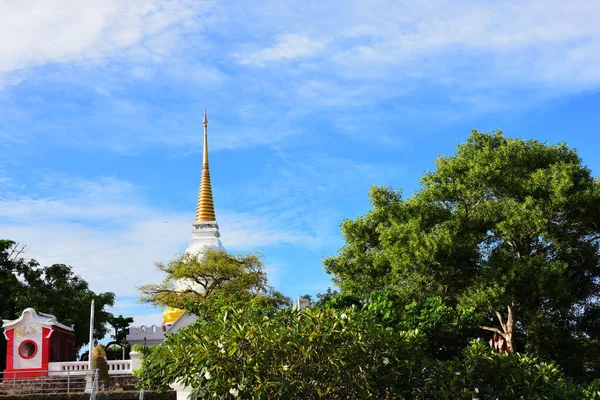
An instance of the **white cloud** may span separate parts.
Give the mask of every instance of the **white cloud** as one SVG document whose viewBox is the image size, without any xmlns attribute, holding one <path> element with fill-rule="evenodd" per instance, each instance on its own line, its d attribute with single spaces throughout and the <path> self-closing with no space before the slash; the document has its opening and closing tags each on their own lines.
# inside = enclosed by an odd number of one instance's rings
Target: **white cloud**
<svg viewBox="0 0 600 400">
<path fill-rule="evenodd" d="M 471 84 L 473 73 L 477 83 L 488 81 L 491 75 L 501 77 L 503 81 L 495 83 L 534 81 L 545 85 L 573 83 L 579 87 L 599 84 L 598 67 L 600 42 L 599 5 L 594 1 L 575 0 L 568 3 L 557 0 L 492 2 L 436 0 L 393 3 L 375 1 L 367 5 L 359 2 L 338 2 L 302 7 L 286 2 L 269 2 L 252 6 L 186 1 L 136 0 L 131 2 L 78 0 L 64 1 L 42 1 L 4 2 L 0 10 L 0 72 L 17 71 L 50 63 L 98 63 L 110 58 L 125 63 L 134 77 L 147 80 L 154 75 L 151 64 L 168 60 L 170 74 L 191 81 L 222 81 L 227 77 L 218 65 L 229 62 L 225 54 L 232 54 L 243 65 L 266 66 L 282 61 L 311 60 L 313 64 L 302 66 L 312 72 L 328 73 L 349 79 L 380 79 L 398 81 L 420 76 L 431 80 L 446 81 L 453 75 L 462 83 Z M 209 33 L 220 33 L 232 41 L 216 44 Z M 185 49 L 183 53 L 171 54 L 174 48 Z M 18 74 L 12 74 L 10 79 L 18 81 Z"/>
<path fill-rule="evenodd" d="M 600 83 L 598 75 L 589 67 L 597 64 L 600 47 L 600 27 L 596 22 L 600 12 L 598 3 L 586 1 L 577 1 L 566 3 L 558 1 L 536 2 L 464 2 L 432 1 L 421 7 L 415 6 L 399 24 L 369 22 L 361 21 L 363 36 L 359 36 L 360 29 L 352 33 L 357 43 L 349 50 L 343 50 L 334 55 L 335 62 L 346 76 L 355 78 L 374 73 L 379 70 L 381 74 L 406 73 L 422 73 L 424 78 L 436 80 L 445 79 L 451 74 L 462 85 L 480 84 L 484 82 L 491 87 L 508 83 L 571 84 L 579 87 L 583 84 L 596 85 Z M 401 10 L 375 8 L 374 14 L 386 13 L 392 17 Z"/>
<path fill-rule="evenodd" d="M 14 144 L 22 144 L 26 143 L 25 141 L 21 139 L 2 132 L 0 132 L 0 147 L 9 147 Z"/>
<path fill-rule="evenodd" d="M 27 1 L 3 2 L 0 6 L 0 74 L 13 71 L 17 71 L 50 63 L 84 62 L 95 64 L 113 56 L 126 57 L 133 61 L 160 62 L 164 60 L 185 31 L 198 30 L 201 26 L 191 22 L 200 14 L 210 7 L 210 2 L 143 0 L 137 0 L 125 2 L 114 0 L 95 1 L 91 0 L 29 0 Z"/>
<path fill-rule="evenodd" d="M 292 243 L 313 246 L 319 243 L 316 237 L 299 230 L 291 230 L 278 225 L 281 221 L 274 215 L 254 215 L 251 213 L 237 213 L 226 212 L 218 214 L 220 230 L 226 241 L 224 244 L 227 248 L 250 250 L 268 246 Z"/>
<path fill-rule="evenodd" d="M 261 66 L 273 62 L 285 60 L 291 60 L 311 56 L 325 48 L 327 44 L 327 40 L 316 41 L 302 35 L 294 34 L 279 35 L 277 44 L 272 47 L 262 49 L 254 52 L 236 55 L 241 64 L 248 64 Z"/>
<path fill-rule="evenodd" d="M 137 294 L 136 287 L 146 283 L 157 282 L 163 278 L 154 267 L 154 262 L 160 261 L 165 262 L 185 249 L 190 234 L 193 211 L 180 213 L 157 209 L 145 204 L 139 190 L 127 182 L 111 178 L 102 178 L 97 181 L 89 181 L 62 176 L 48 178 L 41 186 L 54 182 L 54 193 L 61 193 L 59 198 L 41 198 L 23 197 L 13 193 L 10 199 L 0 197 L 0 230 L 3 236 L 28 245 L 28 256 L 37 259 L 41 264 L 62 263 L 74 266 L 74 271 L 88 281 L 94 291 L 112 291 L 121 296 Z M 230 251 L 248 251 L 261 247 L 287 243 L 310 243 L 313 239 L 302 232 L 281 226 L 269 216 L 246 213 L 224 212 L 220 218 L 224 244 Z M 67 192 L 61 192 L 61 187 L 71 187 Z"/>
<path fill-rule="evenodd" d="M 319 53 L 316 70 L 330 79 L 334 76 L 342 79 L 405 83 L 414 79 L 470 87 L 481 85 L 496 87 L 508 84 L 534 84 L 544 86 L 571 86 L 570 91 L 600 84 L 600 76 L 596 67 L 600 62 L 600 3 L 581 0 L 566 3 L 560 0 L 491 2 L 430 0 L 423 2 L 390 2 L 376 1 L 365 4 L 358 2 L 333 3 L 301 9 L 289 7 L 274 7 L 271 13 L 265 11 L 266 7 L 257 10 L 261 26 L 273 26 L 276 35 L 280 26 L 277 22 L 285 17 L 287 30 L 310 31 L 310 40 L 305 36 L 288 35 L 280 36 L 280 42 L 237 58 L 242 63 L 266 66 L 269 61 Z M 306 71 L 309 83 L 317 77 L 313 69 Z M 295 38 L 298 43 L 284 38 Z M 371 100 L 378 95 L 371 93 Z M 257 20 L 251 16 L 248 21 Z"/>
<path fill-rule="evenodd" d="M 101 148 L 129 154 L 151 147 L 164 146 L 184 152 L 200 142 L 200 110 L 206 105 L 214 115 L 232 115 L 248 103 L 260 109 L 261 118 L 242 113 L 216 128 L 223 134 L 213 148 L 237 149 L 254 146 L 283 146 L 298 133 L 301 120 L 319 114 L 320 118 L 340 120 L 340 114 L 360 108 L 369 112 L 381 105 L 413 98 L 420 116 L 444 113 L 463 120 L 476 113 L 527 108 L 560 94 L 598 88 L 600 80 L 600 25 L 596 22 L 600 14 L 599 2 L 576 0 L 566 3 L 558 0 L 497 2 L 430 0 L 419 2 L 399 1 L 297 3 L 285 1 L 265 1 L 260 4 L 146 0 L 117 1 L 50 1 L 12 2 L 0 5 L 0 87 L 19 83 L 27 91 L 53 87 L 48 92 L 40 91 L 41 101 L 33 104 L 18 96 L 1 103 L 13 127 L 27 124 L 30 128 L 6 133 L 32 144 L 35 135 L 47 137 L 60 144 L 75 147 Z M 86 97 L 91 85 L 96 97 L 87 102 L 73 101 L 74 93 Z M 84 126 L 96 127 L 96 131 L 80 129 Z M 48 64 L 57 68 L 35 69 Z"/>
</svg>

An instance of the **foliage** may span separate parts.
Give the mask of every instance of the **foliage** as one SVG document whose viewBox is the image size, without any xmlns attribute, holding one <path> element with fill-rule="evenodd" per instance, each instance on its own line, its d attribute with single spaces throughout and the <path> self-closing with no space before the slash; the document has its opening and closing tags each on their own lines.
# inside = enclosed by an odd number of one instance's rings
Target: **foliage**
<svg viewBox="0 0 600 400">
<path fill-rule="evenodd" d="M 21 246 L 18 246 L 14 241 L 0 239 L 0 286 L 3 290 L 0 290 L 0 317 L 4 319 L 13 319 L 17 317 L 19 312 L 28 307 L 21 308 L 20 298 L 26 290 L 26 283 L 19 279 L 23 270 L 37 268 L 37 262 L 23 260 L 20 256 L 25 249 Z"/>
<path fill-rule="evenodd" d="M 316 296 L 318 300 L 314 305 L 315 307 L 319 308 L 323 307 L 332 308 L 339 310 L 347 308 L 354 306 L 362 306 L 364 303 L 364 299 L 361 299 L 359 296 L 345 292 L 341 293 L 328 288 L 326 293 L 318 293 Z"/>
<path fill-rule="evenodd" d="M 107 323 L 112 316 L 105 308 L 114 305 L 115 294 L 109 292 L 97 294 L 90 289 L 87 282 L 73 272 L 71 267 L 61 264 L 54 264 L 50 266 L 42 267 L 33 259 L 27 260 L 22 257 L 25 248 L 10 240 L 0 240 L 0 300 L 0 316 L 5 319 L 16 319 L 26 307 L 31 307 L 39 311 L 51 314 L 57 317 L 58 321 L 68 326 L 73 324 L 76 336 L 76 351 L 89 341 L 89 306 L 93 298 L 95 305 L 94 338 L 101 339 L 108 331 Z"/>
<path fill-rule="evenodd" d="M 600 386 L 598 381 L 585 385 L 577 385 L 568 380 L 556 364 L 543 362 L 525 353 L 494 355 L 481 340 L 474 341 L 455 357 L 447 360 L 435 360 L 424 351 L 425 337 L 420 331 L 392 331 L 377 324 L 367 308 L 305 310 L 246 308 L 229 307 L 200 318 L 196 323 L 169 336 L 162 345 L 145 350 L 141 368 L 137 373 L 143 388 L 167 390 L 174 381 L 192 387 L 199 398 L 284 399 L 320 398 L 325 399 L 373 398 L 382 399 L 441 399 L 506 398 L 592 399 Z"/>
<path fill-rule="evenodd" d="M 581 391 L 582 391 L 582 398 L 588 400 L 592 400 L 592 399 L 596 400 L 600 399 L 600 379 L 595 379 L 594 381 L 590 383 L 587 387 L 583 387 Z"/>
<path fill-rule="evenodd" d="M 185 253 L 165 265 L 161 263 L 156 263 L 156 267 L 167 275 L 161 284 L 151 284 L 140 287 L 142 302 L 148 302 L 161 307 L 166 306 L 193 311 L 198 304 L 214 296 L 221 298 L 230 297 L 244 301 L 260 302 L 276 306 L 289 305 L 289 300 L 278 292 L 274 291 L 268 286 L 266 273 L 264 272 L 260 256 L 256 254 L 240 255 L 232 255 L 222 252 L 208 250 L 201 255 Z"/>
<path fill-rule="evenodd" d="M 584 392 L 590 388 L 576 385 L 567 380 L 556 364 L 543 362 L 526 354 L 516 353 L 511 353 L 500 355 L 491 354 L 488 346 L 478 339 L 462 351 L 461 356 L 449 361 L 437 362 L 430 365 L 424 372 L 423 386 L 415 389 L 416 397 L 426 399 L 471 399 L 475 398 L 490 399 L 514 399 L 518 398 L 557 399 L 585 399 L 590 398 Z"/>
<path fill-rule="evenodd" d="M 422 335 L 415 332 L 392 333 L 373 323 L 371 319 L 353 309 L 340 312 L 332 310 L 306 310 L 301 311 L 252 308 L 230 308 L 206 318 L 200 318 L 196 323 L 169 336 L 163 344 L 149 350 L 143 359 L 141 378 L 147 388 L 164 388 L 176 381 L 194 388 L 198 398 L 229 398 L 234 394 L 240 398 L 272 399 L 340 398 L 393 398 L 393 393 L 408 391 L 419 371 L 415 367 L 422 354 Z"/>
<path fill-rule="evenodd" d="M 131 350 L 132 352 L 143 353 L 146 348 L 146 347 L 141 344 L 138 343 L 138 344 L 133 345 Z"/>
<path fill-rule="evenodd" d="M 107 360 L 118 360 L 129 359 L 130 349 L 128 346 L 122 346 L 119 344 L 112 344 L 108 343 L 105 347 L 104 345 Z"/>
<path fill-rule="evenodd" d="M 458 350 L 466 346 L 468 342 L 468 338 L 474 334 L 472 313 L 468 310 L 463 310 L 459 312 L 454 308 L 450 306 L 439 296 L 435 296 L 418 301 L 414 300 L 405 304 L 400 297 L 390 290 L 372 292 L 365 304 L 365 311 L 372 315 L 375 320 L 398 331 L 405 331 L 417 329 L 427 337 L 427 341 L 429 353 L 440 359 L 447 359 L 458 354 Z"/>
<path fill-rule="evenodd" d="M 127 331 L 128 327 L 134 322 L 134 317 L 124 317 L 121 315 L 117 316 L 111 315 L 108 320 L 108 324 L 114 329 L 114 333 L 112 336 L 114 340 L 120 343 L 126 339 Z"/>
<path fill-rule="evenodd" d="M 473 316 L 471 310 L 462 310 L 458 312 L 454 308 L 447 305 L 441 297 L 433 297 L 418 301 L 414 300 L 407 303 L 394 291 L 389 289 L 373 291 L 366 299 L 360 299 L 356 296 L 344 292 L 340 293 L 329 290 L 325 294 L 317 294 L 319 301 L 315 304 L 315 308 L 331 308 L 340 310 L 353 306 L 362 307 L 363 311 L 384 327 L 398 331 L 408 331 L 417 329 L 427 337 L 427 346 L 429 353 L 438 358 L 447 359 L 458 354 L 462 348 L 466 346 L 474 331 L 473 326 Z"/>
<path fill-rule="evenodd" d="M 435 299 L 440 299 L 448 311 L 460 317 L 466 315 L 480 326 L 505 336 L 512 349 L 529 351 L 545 360 L 557 360 L 574 376 L 594 375 L 598 373 L 598 336 L 600 329 L 600 268 L 598 247 L 600 236 L 600 186 L 574 151 L 562 144 L 552 146 L 532 140 L 526 141 L 504 137 L 500 132 L 485 134 L 474 131 L 454 156 L 438 158 L 435 169 L 422 178 L 422 188 L 408 199 L 403 199 L 400 191 L 384 188 L 372 188 L 370 195 L 373 209 L 364 216 L 343 222 L 342 230 L 346 243 L 337 256 L 325 259 L 325 266 L 344 293 L 366 300 L 373 291 L 393 291 L 402 310 L 415 313 Z M 456 319 L 449 318 L 450 329 Z M 495 316 L 501 325 L 495 328 Z"/>
<path fill-rule="evenodd" d="M 100 381 L 105 383 L 109 382 L 110 378 L 109 374 L 108 369 L 107 357 L 104 348 L 100 345 L 96 345 L 92 350 L 92 361 L 91 365 L 92 369 L 98 369 L 98 377 Z"/>
</svg>

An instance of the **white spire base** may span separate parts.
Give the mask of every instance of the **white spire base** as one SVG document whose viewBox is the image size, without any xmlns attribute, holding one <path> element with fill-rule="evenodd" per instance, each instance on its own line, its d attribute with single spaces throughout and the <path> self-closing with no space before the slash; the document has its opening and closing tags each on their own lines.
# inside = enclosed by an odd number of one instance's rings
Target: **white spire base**
<svg viewBox="0 0 600 400">
<path fill-rule="evenodd" d="M 192 233 L 186 253 L 187 254 L 195 255 L 199 258 L 203 257 L 207 250 L 226 253 L 226 249 L 222 245 L 219 239 L 220 235 L 216 221 L 212 221 L 208 222 L 194 222 L 193 225 Z M 197 283 L 187 279 L 179 279 L 176 283 L 176 290 L 178 291 L 193 290 L 199 293 L 203 293 L 204 291 L 203 287 Z"/>
<path fill-rule="evenodd" d="M 194 222 L 193 225 L 192 233 L 186 253 L 191 254 L 198 254 L 199 256 L 208 249 L 219 252 L 227 252 L 219 239 L 220 235 L 216 221 L 211 222 Z"/>
</svg>

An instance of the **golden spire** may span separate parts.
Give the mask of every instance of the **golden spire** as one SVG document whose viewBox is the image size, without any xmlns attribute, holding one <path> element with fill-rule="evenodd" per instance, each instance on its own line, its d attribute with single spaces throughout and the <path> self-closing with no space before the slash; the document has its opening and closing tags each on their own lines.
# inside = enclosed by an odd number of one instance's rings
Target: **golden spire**
<svg viewBox="0 0 600 400">
<path fill-rule="evenodd" d="M 208 121 L 205 108 L 203 123 L 204 127 L 204 138 L 203 161 L 200 189 L 199 192 L 196 216 L 196 222 L 211 222 L 216 221 L 210 178 L 208 159 L 208 146 L 207 131 Z"/>
</svg>

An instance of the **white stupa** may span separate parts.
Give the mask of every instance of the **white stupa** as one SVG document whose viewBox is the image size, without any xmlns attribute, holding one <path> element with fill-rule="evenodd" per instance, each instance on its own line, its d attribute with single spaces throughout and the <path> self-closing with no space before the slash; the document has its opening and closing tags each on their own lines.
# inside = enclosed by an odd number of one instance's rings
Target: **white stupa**
<svg viewBox="0 0 600 400">
<path fill-rule="evenodd" d="M 209 249 L 217 251 L 225 251 L 219 239 L 219 228 L 216 219 L 210 178 L 208 152 L 208 137 L 207 133 L 208 121 L 205 109 L 203 124 L 204 126 L 204 137 L 203 160 L 201 179 L 195 221 L 192 225 L 193 226 L 192 233 L 186 253 L 199 254 Z"/>
<path fill-rule="evenodd" d="M 220 240 L 219 227 L 216 220 L 210 177 L 208 151 L 208 136 L 207 131 L 208 121 L 205 109 L 203 122 L 204 128 L 204 140 L 202 172 L 195 220 L 192 225 L 191 237 L 186 252 L 201 257 L 208 249 L 222 252 L 226 251 Z M 164 332 L 172 332 L 195 321 L 196 317 L 184 310 L 167 307 L 163 314 L 163 321 L 161 325 L 134 327 L 130 327 L 127 339 L 131 344 L 140 343 L 149 346 L 157 345 L 164 340 Z M 185 280 L 179 280 L 176 285 L 176 289 L 182 291 L 191 288 L 197 291 L 201 291 L 200 286 Z"/>
<path fill-rule="evenodd" d="M 203 160 L 200 187 L 199 192 L 195 220 L 192 226 L 192 233 L 186 253 L 202 257 L 207 250 L 226 252 L 220 240 L 219 228 L 216 219 L 210 177 L 208 151 L 208 133 L 207 135 L 208 121 L 205 109 L 203 122 L 204 128 L 204 137 Z M 176 309 L 168 306 L 163 314 L 163 330 L 172 331 L 187 325 L 195 320 L 194 316 L 180 309 Z M 179 280 L 176 285 L 176 290 L 181 291 L 191 289 L 197 292 L 202 292 L 201 286 L 188 280 Z"/>
</svg>

